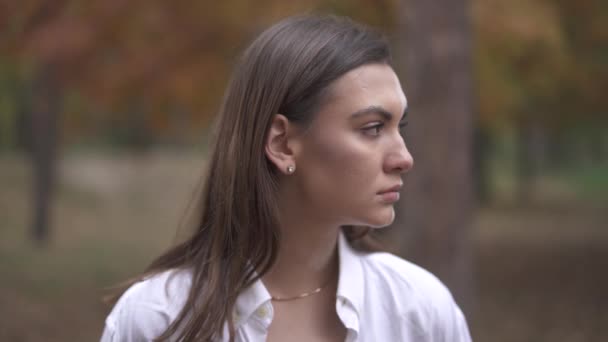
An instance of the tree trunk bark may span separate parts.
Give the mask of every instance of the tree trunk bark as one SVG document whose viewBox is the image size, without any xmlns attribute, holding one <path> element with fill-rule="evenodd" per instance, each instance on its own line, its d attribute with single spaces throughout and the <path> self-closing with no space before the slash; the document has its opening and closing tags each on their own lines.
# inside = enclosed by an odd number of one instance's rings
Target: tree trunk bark
<svg viewBox="0 0 608 342">
<path fill-rule="evenodd" d="M 30 146 L 33 174 L 33 220 L 30 234 L 34 241 L 40 245 L 47 245 L 50 234 L 50 218 L 53 189 L 55 175 L 58 132 L 58 118 L 61 102 L 61 92 L 52 65 L 47 65 L 42 67 L 33 83 L 32 90 L 31 118 L 30 123 L 31 132 L 30 136 L 32 140 Z"/>
<path fill-rule="evenodd" d="M 415 166 L 406 177 L 403 198 L 397 207 L 397 217 L 392 234 L 398 235 L 399 247 L 402 255 L 428 269 L 439 277 L 449 287 L 464 311 L 470 311 L 473 290 L 472 271 L 472 248 L 470 238 L 470 229 L 474 204 L 472 172 L 473 116 L 472 54 L 471 29 L 468 1 L 440 0 L 411 0 L 402 2 L 400 13 L 400 33 L 406 33 L 398 38 L 396 68 L 405 70 L 404 89 L 409 105 L 409 125 L 405 134 L 405 141 L 413 156 Z"/>
</svg>

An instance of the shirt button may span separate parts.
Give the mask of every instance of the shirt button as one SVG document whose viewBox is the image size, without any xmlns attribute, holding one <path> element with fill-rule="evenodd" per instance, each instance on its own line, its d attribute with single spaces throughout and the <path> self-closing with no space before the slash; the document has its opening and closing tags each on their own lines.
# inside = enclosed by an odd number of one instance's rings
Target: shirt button
<svg viewBox="0 0 608 342">
<path fill-rule="evenodd" d="M 256 315 L 261 318 L 266 318 L 268 314 L 268 308 L 267 310 L 266 306 L 260 306 L 256 311 Z"/>
</svg>

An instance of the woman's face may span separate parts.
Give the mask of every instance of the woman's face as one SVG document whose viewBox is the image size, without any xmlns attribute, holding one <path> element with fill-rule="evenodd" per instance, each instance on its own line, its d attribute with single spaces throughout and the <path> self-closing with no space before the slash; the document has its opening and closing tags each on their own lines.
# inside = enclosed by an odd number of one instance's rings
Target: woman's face
<svg viewBox="0 0 608 342">
<path fill-rule="evenodd" d="M 413 159 L 406 147 L 400 131 L 400 125 L 403 121 L 407 102 L 397 77 L 391 67 L 385 64 L 368 64 L 352 70 L 333 82 L 327 90 L 329 95 L 300 139 L 300 149 L 295 161 L 297 165 L 296 180 L 300 192 L 315 214 L 341 225 L 367 225 L 373 227 L 382 227 L 392 223 L 395 215 L 393 206 L 399 197 L 398 191 L 402 184 L 402 174 L 413 167 Z"/>
</svg>

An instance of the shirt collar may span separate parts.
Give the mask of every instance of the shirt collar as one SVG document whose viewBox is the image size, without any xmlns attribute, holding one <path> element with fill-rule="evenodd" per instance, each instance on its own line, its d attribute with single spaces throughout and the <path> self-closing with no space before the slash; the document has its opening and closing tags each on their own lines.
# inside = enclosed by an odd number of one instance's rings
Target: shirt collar
<svg viewBox="0 0 608 342">
<path fill-rule="evenodd" d="M 344 305 L 350 306 L 354 311 L 353 319 L 348 319 L 350 326 L 346 326 L 358 332 L 358 323 L 364 301 L 364 279 L 361 261 L 361 254 L 352 248 L 350 244 L 347 240 L 344 233 L 341 231 L 339 237 L 338 245 L 339 255 L 339 276 L 337 294 L 338 300 L 345 301 Z M 346 325 L 348 323 L 343 320 Z"/>
<path fill-rule="evenodd" d="M 251 315 L 262 305 L 271 300 L 271 296 L 259 278 L 250 286 L 240 293 L 237 298 L 233 320 L 236 328 L 243 323 L 248 321 Z"/>
</svg>

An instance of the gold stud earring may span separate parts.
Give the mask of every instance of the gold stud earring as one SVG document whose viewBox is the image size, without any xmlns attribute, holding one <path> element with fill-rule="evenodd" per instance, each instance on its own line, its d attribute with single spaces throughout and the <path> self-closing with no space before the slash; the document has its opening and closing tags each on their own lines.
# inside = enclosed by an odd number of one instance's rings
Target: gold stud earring
<svg viewBox="0 0 608 342">
<path fill-rule="evenodd" d="M 295 167 L 294 165 L 290 165 L 287 167 L 287 171 L 289 174 L 293 174 L 295 171 Z"/>
</svg>

